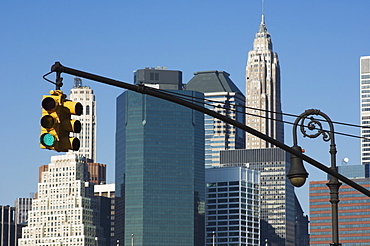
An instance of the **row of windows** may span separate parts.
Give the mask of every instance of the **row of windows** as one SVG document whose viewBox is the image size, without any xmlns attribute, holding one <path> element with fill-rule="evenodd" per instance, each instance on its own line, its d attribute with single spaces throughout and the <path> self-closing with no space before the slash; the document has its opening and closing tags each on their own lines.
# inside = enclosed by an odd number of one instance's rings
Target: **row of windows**
<svg viewBox="0 0 370 246">
<path fill-rule="evenodd" d="M 345 213 L 339 212 L 339 216 L 350 216 L 359 215 L 363 216 L 366 215 L 370 215 L 370 211 L 365 211 L 363 212 L 349 212 Z M 318 214 L 311 214 L 311 218 L 314 217 L 321 217 L 326 216 L 322 213 Z M 331 215 L 331 210 L 329 211 L 327 211 L 328 216 L 330 213 Z"/>
<path fill-rule="evenodd" d="M 216 202 L 220 203 L 224 203 L 231 202 L 229 203 L 237 202 L 241 201 L 242 203 L 246 203 L 247 201 L 246 199 L 242 198 L 241 199 L 237 198 L 232 198 L 228 199 L 217 199 L 219 200 L 213 199 L 207 200 L 208 205 L 210 203 L 216 203 Z M 258 205 L 258 201 L 254 201 L 257 202 Z M 248 203 L 249 201 L 248 199 Z"/>
<path fill-rule="evenodd" d="M 370 224 L 347 224 L 343 225 L 339 224 L 338 228 L 363 228 L 370 227 Z M 312 230 L 319 229 L 331 229 L 332 227 L 332 225 L 329 225 L 325 226 L 310 226 L 311 231 Z"/>
<path fill-rule="evenodd" d="M 339 211 L 344 210 L 348 210 L 365 209 L 370 210 L 370 205 L 366 205 L 368 206 L 351 206 L 341 207 L 340 206 Z M 330 208 L 311 208 L 310 211 L 323 211 L 323 212 L 327 210 L 328 210 L 327 214 L 328 213 L 331 211 Z"/>
<path fill-rule="evenodd" d="M 217 188 L 217 191 L 216 188 L 208 188 L 208 192 L 222 192 L 233 191 L 237 191 L 242 190 L 240 191 L 246 192 L 247 190 L 247 188 L 243 187 L 220 187 L 222 188 Z M 253 193 L 254 190 L 257 194 L 258 192 L 258 190 L 257 189 L 253 190 L 252 188 L 248 188 L 248 193 Z"/>
<path fill-rule="evenodd" d="M 357 236 L 355 237 L 340 237 L 340 241 L 349 240 L 363 240 L 370 239 L 370 236 Z M 330 237 L 326 238 L 310 238 L 310 241 L 330 241 L 333 239 Z M 356 245 L 358 245 L 357 242 Z M 367 245 L 369 244 L 368 242 Z"/>
<path fill-rule="evenodd" d="M 223 227 L 207 227 L 206 231 L 216 232 L 217 231 L 236 231 L 234 230 L 244 232 L 245 232 L 247 228 L 246 226 L 240 226 L 242 227 L 236 226 L 232 226 L 228 227 L 227 226 Z M 255 232 L 258 233 L 259 230 L 258 229 L 254 229 Z M 258 234 L 253 234 L 257 236 L 258 236 Z M 255 226 L 258 227 L 258 226 L 259 225 Z M 236 232 L 238 233 L 240 232 Z M 251 232 L 250 234 L 252 234 Z"/>
<path fill-rule="evenodd" d="M 222 220 L 235 219 L 239 219 L 246 220 L 247 218 L 245 215 L 232 215 L 226 216 L 228 215 L 224 215 L 220 216 L 209 216 L 207 217 L 207 221 L 218 220 Z M 255 222 L 254 225 L 256 227 L 258 227 L 258 223 Z M 249 218 L 253 218 L 248 216 L 248 218 L 248 219 L 250 222 Z M 256 221 L 257 219 L 259 217 L 256 217 Z"/>
<path fill-rule="evenodd" d="M 239 182 L 240 181 L 229 181 L 231 182 L 227 182 L 207 183 L 207 187 L 226 186 L 232 186 L 239 185 Z M 253 187 L 258 188 L 258 184 L 249 183 L 248 181 L 248 183 L 244 181 L 241 181 L 240 184 L 243 186 Z"/>
</svg>

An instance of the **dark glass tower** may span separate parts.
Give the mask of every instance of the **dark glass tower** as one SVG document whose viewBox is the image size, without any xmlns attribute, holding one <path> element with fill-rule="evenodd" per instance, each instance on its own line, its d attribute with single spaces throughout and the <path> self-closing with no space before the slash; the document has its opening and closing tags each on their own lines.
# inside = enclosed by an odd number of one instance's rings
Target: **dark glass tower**
<svg viewBox="0 0 370 246">
<path fill-rule="evenodd" d="M 173 246 L 204 245 L 204 118 L 203 114 L 173 103 L 160 99 L 130 91 L 126 91 L 117 98 L 116 151 L 116 241 L 119 240 L 120 244 L 130 246 L 134 240 L 134 246 Z M 190 96 L 203 98 L 203 94 L 198 92 L 177 90 L 175 92 Z M 167 70 L 159 70 L 160 74 Z"/>
</svg>

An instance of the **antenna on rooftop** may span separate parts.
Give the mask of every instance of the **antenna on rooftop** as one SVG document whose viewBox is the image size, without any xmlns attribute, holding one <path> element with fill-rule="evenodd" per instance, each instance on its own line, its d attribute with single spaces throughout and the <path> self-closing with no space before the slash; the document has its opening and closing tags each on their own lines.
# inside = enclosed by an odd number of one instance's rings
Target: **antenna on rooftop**
<svg viewBox="0 0 370 246">
<path fill-rule="evenodd" d="M 82 87 L 82 79 L 77 77 L 75 77 L 74 80 L 74 88 L 81 87 Z"/>
<path fill-rule="evenodd" d="M 264 20 L 264 0 L 262 0 L 262 23 L 266 22 Z"/>
</svg>

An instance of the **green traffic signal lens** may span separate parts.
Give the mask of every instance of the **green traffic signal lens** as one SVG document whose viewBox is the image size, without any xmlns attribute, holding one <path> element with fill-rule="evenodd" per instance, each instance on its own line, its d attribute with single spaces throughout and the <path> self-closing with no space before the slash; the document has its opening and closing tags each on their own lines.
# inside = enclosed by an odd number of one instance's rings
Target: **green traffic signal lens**
<svg viewBox="0 0 370 246">
<path fill-rule="evenodd" d="M 55 139 L 53 135 L 49 133 L 45 133 L 41 135 L 40 140 L 41 144 L 45 146 L 50 147 L 54 145 L 55 141 Z"/>
<path fill-rule="evenodd" d="M 42 117 L 41 120 L 41 126 L 47 129 L 49 129 L 53 128 L 55 121 L 55 120 L 52 116 L 48 115 L 46 115 Z"/>
</svg>

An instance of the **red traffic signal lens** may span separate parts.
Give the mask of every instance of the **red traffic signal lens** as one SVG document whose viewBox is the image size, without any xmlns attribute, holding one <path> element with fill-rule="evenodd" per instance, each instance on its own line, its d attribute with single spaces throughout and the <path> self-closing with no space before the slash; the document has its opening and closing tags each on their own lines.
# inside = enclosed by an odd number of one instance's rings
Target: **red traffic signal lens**
<svg viewBox="0 0 370 246">
<path fill-rule="evenodd" d="M 42 108 L 48 111 L 53 111 L 56 106 L 56 101 L 51 97 L 47 97 L 42 100 Z"/>
</svg>

